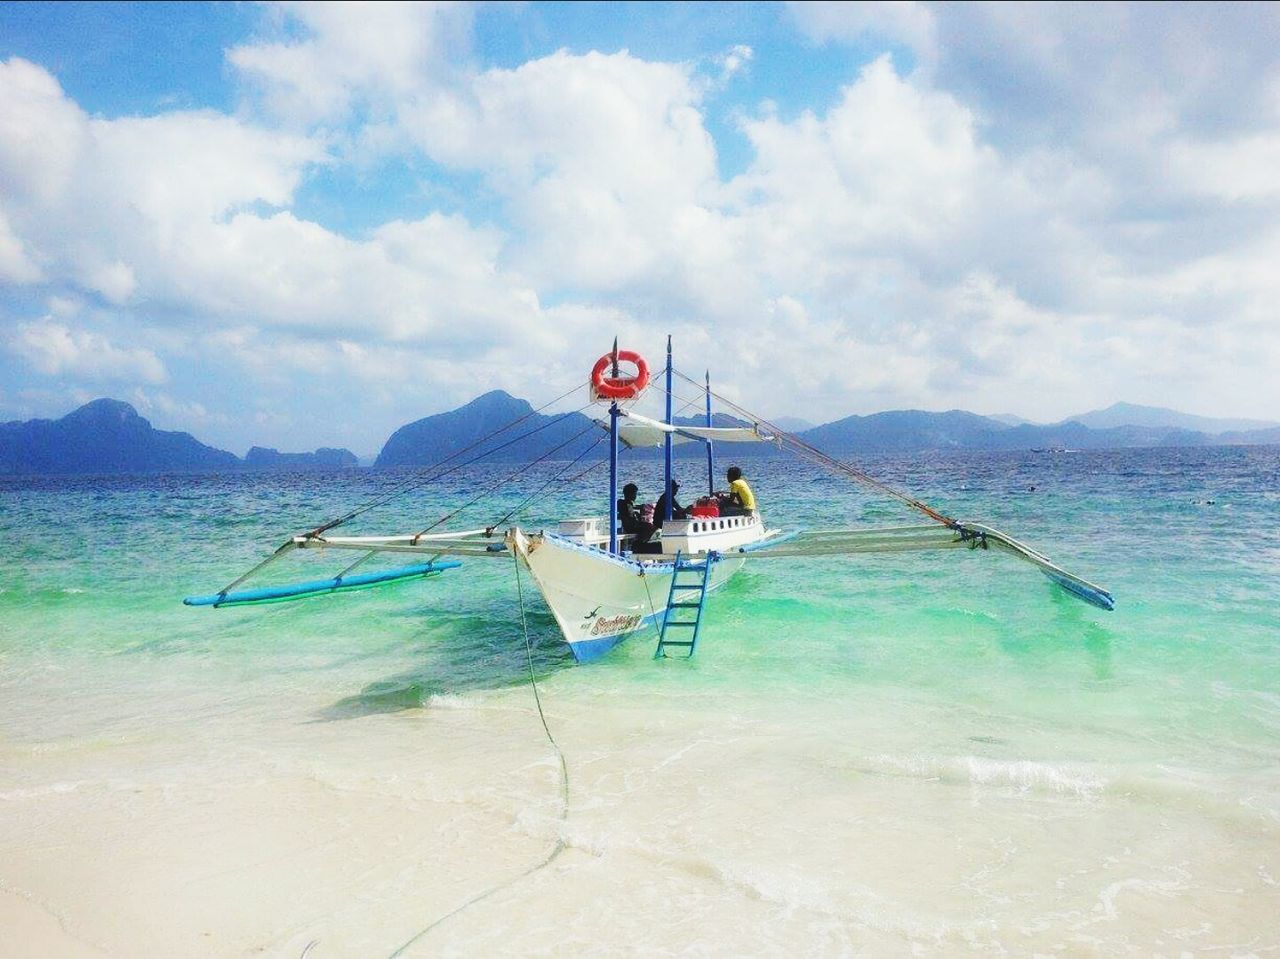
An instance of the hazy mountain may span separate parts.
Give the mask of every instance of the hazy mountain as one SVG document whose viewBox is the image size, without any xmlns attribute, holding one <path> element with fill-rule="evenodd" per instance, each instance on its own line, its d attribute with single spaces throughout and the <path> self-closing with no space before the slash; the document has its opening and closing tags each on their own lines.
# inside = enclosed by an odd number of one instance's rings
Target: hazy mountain
<svg viewBox="0 0 1280 959">
<path fill-rule="evenodd" d="M 57 420 L 12 421 L 0 425 L 0 472 L 12 474 L 164 472 L 221 471 L 239 469 L 240 461 L 234 454 L 204 445 L 187 433 L 157 430 L 129 404 L 113 399 L 97 399 Z"/>
<path fill-rule="evenodd" d="M 1224 445 L 1280 445 L 1280 426 L 1271 428 L 1245 431 L 1234 431 L 1222 433 L 1214 437 L 1216 443 Z"/>
<path fill-rule="evenodd" d="M 323 447 L 309 453 L 282 453 L 275 449 L 255 446 L 248 451 L 243 464 L 245 468 L 256 470 L 271 470 L 275 469 L 290 470 L 335 469 L 351 468 L 359 465 L 357 456 L 348 450 Z"/>
<path fill-rule="evenodd" d="M 455 410 L 426 417 L 401 427 L 387 440 L 374 465 L 380 467 L 435 464 L 453 454 L 468 450 L 458 461 L 466 460 L 488 452 L 490 460 L 529 461 L 558 447 L 551 455 L 560 459 L 572 459 L 605 434 L 586 416 L 580 413 L 546 415 L 533 413 L 531 404 L 496 389 Z M 482 441 L 485 436 L 521 417 L 528 418 L 494 438 Z M 597 448 L 604 454 L 607 445 L 602 441 Z"/>
<path fill-rule="evenodd" d="M 813 428 L 818 425 L 798 417 L 783 416 L 774 418 L 770 421 L 783 430 L 792 433 L 799 433 Z"/>
<path fill-rule="evenodd" d="M 986 448 L 1012 450 L 1021 449 L 1042 450 L 1063 449 L 1077 450 L 1164 446 L 1200 446 L 1213 444 L 1216 439 L 1203 433 L 1172 428 L 1158 428 L 1138 426 L 1122 426 L 1106 429 L 1091 429 L 1075 421 L 1046 426 L 1031 424 L 1008 428 Z"/>
<path fill-rule="evenodd" d="M 955 410 L 941 413 L 908 410 L 886 412 L 863 416 L 852 416 L 803 432 L 801 438 L 827 451 L 894 451 L 918 449 L 995 448 L 1001 445 L 996 438 L 1011 428 L 995 420 L 963 411 Z"/>
<path fill-rule="evenodd" d="M 157 430 L 128 403 L 104 398 L 88 403 L 58 420 L 37 419 L 0 424 L 0 474 L 96 474 L 174 472 L 219 472 L 243 469 L 330 469 L 356 465 L 355 456 L 346 450 L 324 448 L 311 453 L 281 453 L 273 449 L 253 447 L 243 462 L 232 453 L 207 446 L 185 432 Z"/>
<path fill-rule="evenodd" d="M 933 449 L 1017 450 L 1122 448 L 1127 447 L 1280 444 L 1280 424 L 1257 429 L 1220 430 L 1224 424 L 1265 422 L 1219 420 L 1118 403 L 1107 410 L 1085 415 L 1096 423 L 1144 417 L 1154 422 L 1094 427 L 1075 419 L 1052 425 L 1017 424 L 957 410 L 940 413 L 910 410 L 851 416 L 800 433 L 809 442 L 836 455 Z M 285 453 L 255 445 L 243 461 L 228 452 L 204 445 L 187 433 L 157 430 L 128 403 L 100 398 L 57 420 L 41 419 L 0 423 L 0 474 L 167 472 L 213 472 L 244 469 L 337 469 L 357 466 L 357 458 L 346 449 L 322 448 L 311 453 Z M 375 461 L 376 466 L 429 465 L 466 450 L 458 460 L 468 460 L 487 452 L 489 461 L 529 461 L 543 456 L 564 461 L 584 453 L 586 463 L 607 455 L 607 433 L 582 413 L 536 415 L 528 402 L 494 390 L 455 410 L 426 417 L 401 427 L 389 438 Z M 776 454 L 774 444 L 717 444 L 721 461 Z M 675 447 L 680 457 L 703 456 L 701 444 L 687 443 Z M 715 414 L 715 426 L 751 425 L 726 414 Z M 627 457 L 660 457 L 660 448 L 627 451 Z M 1209 424 L 1215 432 L 1178 425 L 1185 422 Z M 702 417 L 677 418 L 683 425 L 702 425 Z M 519 418 L 521 422 L 486 440 L 487 435 Z"/>
<path fill-rule="evenodd" d="M 722 413 L 712 413 L 712 428 L 735 428 L 750 427 L 751 423 L 728 414 Z M 672 419 L 677 426 L 706 426 L 706 415 L 690 417 L 686 416 L 676 416 Z"/>
<path fill-rule="evenodd" d="M 1072 450 L 1159 446 L 1200 446 L 1229 442 L 1246 444 L 1280 441 L 1268 431 L 1225 434 L 1221 437 L 1171 426 L 1126 425 L 1095 429 L 1074 421 L 1051 425 L 1011 424 L 964 411 L 933 412 L 908 410 L 849 417 L 799 433 L 805 441 L 838 455 L 935 449 L 1018 450 L 1063 448 Z M 437 462 L 511 420 L 533 412 L 528 403 L 497 390 L 453 411 L 426 418 L 396 430 L 378 459 L 378 465 L 424 464 Z M 589 425 L 586 417 L 574 413 L 565 420 L 494 454 L 495 459 L 524 460 L 535 458 Z M 717 458 L 724 462 L 778 453 L 774 444 L 717 443 Z M 508 439 L 552 422 L 556 417 L 534 416 L 468 455 L 499 445 Z M 553 454 L 556 459 L 572 458 L 588 443 L 604 436 L 604 431 L 588 429 L 584 438 Z M 649 459 L 661 456 L 660 447 L 624 450 L 626 459 Z M 742 420 L 720 412 L 712 417 L 716 427 L 750 426 Z M 675 446 L 677 457 L 702 457 L 702 445 L 687 443 Z M 703 416 L 676 417 L 678 425 L 704 425 Z M 607 446 L 602 441 L 590 455 L 592 459 L 607 455 Z"/>
<path fill-rule="evenodd" d="M 1260 430 L 1280 428 L 1280 422 L 1244 419 L 1219 419 L 1188 414 L 1168 409 L 1118 402 L 1104 409 L 1069 417 L 1066 422 L 1076 422 L 1093 429 L 1106 429 L 1125 426 L 1138 426 L 1154 428 L 1170 428 L 1212 434 L 1220 434 L 1230 432 L 1240 433 Z"/>
<path fill-rule="evenodd" d="M 1013 414 L 990 414 L 986 417 L 1008 426 L 1018 426 L 1028 424 L 1034 425 L 1033 421 Z"/>
<path fill-rule="evenodd" d="M 803 433 L 801 438 L 832 453 L 889 452 L 922 449 L 975 449 L 1002 450 L 1069 449 L 1075 450 L 1159 446 L 1192 446 L 1280 442 L 1280 430 L 1247 431 L 1219 436 L 1173 427 L 1120 426 L 1095 430 L 1073 420 L 1049 426 L 1026 423 L 1016 426 L 961 411 L 938 413 L 915 411 L 895 411 L 862 417 L 854 416 Z"/>
</svg>

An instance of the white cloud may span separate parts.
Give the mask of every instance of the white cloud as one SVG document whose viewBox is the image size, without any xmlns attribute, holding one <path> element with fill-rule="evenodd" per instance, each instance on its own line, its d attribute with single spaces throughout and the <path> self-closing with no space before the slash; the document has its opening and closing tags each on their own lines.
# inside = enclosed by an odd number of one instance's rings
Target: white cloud
<svg viewBox="0 0 1280 959">
<path fill-rule="evenodd" d="M 754 55 L 754 51 L 750 46 L 743 44 L 737 44 L 712 60 L 721 72 L 715 82 L 718 86 L 724 87 L 738 74 L 746 70 Z"/>
<path fill-rule="evenodd" d="M 51 376 L 66 376 L 96 380 L 118 380 L 160 383 L 168 379 L 166 368 L 153 351 L 140 347 L 119 347 L 100 334 L 86 330 L 78 330 L 47 318 L 43 321 L 18 325 L 6 344 L 9 350 L 22 358 L 41 373 Z"/>
<path fill-rule="evenodd" d="M 404 125 L 428 156 L 454 167 L 483 171 L 491 188 L 506 199 L 524 239 L 513 252 L 516 265 L 542 282 L 613 290 L 679 261 L 682 254 L 680 219 L 714 195 L 717 182 L 714 145 L 701 120 L 700 93 L 689 66 L 644 61 L 626 53 L 574 55 L 561 51 L 511 70 L 493 69 L 477 75 L 464 91 L 443 90 L 404 109 Z"/>
<path fill-rule="evenodd" d="M 393 109 L 396 101 L 419 92 L 428 81 L 451 74 L 459 55 L 465 55 L 473 13 L 470 3 L 443 3 L 362 2 L 358 3 L 290 3 L 277 5 L 279 17 L 292 19 L 306 34 L 302 39 L 257 42 L 234 47 L 227 52 L 227 61 L 258 83 L 268 110 L 294 123 L 339 122 L 354 110 L 363 109 L 376 117 Z"/>
<path fill-rule="evenodd" d="M 0 246 L 23 253 L 14 280 L 94 293 L 115 304 L 127 302 L 139 291 L 148 296 L 163 295 L 169 278 L 202 259 L 209 236 L 229 213 L 257 204 L 279 205 L 288 202 L 305 166 L 324 158 L 318 146 L 304 139 L 248 127 L 231 118 L 205 112 L 178 112 L 147 118 L 91 119 L 63 95 L 55 80 L 41 69 L 18 59 L 0 66 L 0 169 L 10 187 L 0 199 L 0 213 L 8 227 L 9 240 Z M 237 284 L 248 268 L 218 282 Z"/>
<path fill-rule="evenodd" d="M 228 418 L 222 415 L 210 412 L 203 403 L 176 398 L 165 392 L 145 389 L 139 387 L 130 392 L 130 401 L 142 414 L 150 417 L 158 414 L 165 418 L 166 422 L 180 421 L 189 429 L 195 424 L 206 426 L 210 423 L 226 423 Z"/>
<path fill-rule="evenodd" d="M 989 188 L 1004 175 L 996 153 L 978 141 L 973 115 L 948 95 L 920 89 L 898 77 L 886 56 L 865 67 L 857 81 L 844 89 L 840 102 L 823 118 L 808 113 L 789 123 L 770 116 L 744 123 L 744 129 L 756 152 L 755 162 L 731 187 L 741 211 L 770 221 L 789 233 L 788 243 L 798 250 L 811 249 L 825 259 L 832 244 L 887 251 L 936 246 L 977 222 Z M 806 272 L 825 268 L 811 260 L 797 265 Z"/>
<path fill-rule="evenodd" d="M 1272 8 L 1104 7 L 900 4 L 796 4 L 791 15 L 812 41 L 893 47 L 837 90 L 830 108 L 776 112 L 751 104 L 734 108 L 752 153 L 741 176 L 721 182 L 709 116 L 726 94 L 703 74 L 760 70 L 773 48 L 735 48 L 686 63 L 651 61 L 627 52 L 552 53 L 509 68 L 473 66 L 470 6 L 325 4 L 272 7 L 287 28 L 228 52 L 251 103 L 236 117 L 201 110 L 119 119 L 87 116 L 43 69 L 16 59 L 0 67 L 0 275 L 9 283 L 136 317 L 157 335 L 146 347 L 160 368 L 193 361 L 196 330 L 217 343 L 224 381 L 239 371 L 282 404 L 310 372 L 321 390 L 354 383 L 373 396 L 361 410 L 393 425 L 397 410 L 427 413 L 497 384 L 536 398 L 541 382 L 572 381 L 616 332 L 652 350 L 672 331 L 684 356 L 702 355 L 751 392 L 752 405 L 814 418 L 893 405 L 1001 408 L 1050 418 L 1124 397 L 1171 405 L 1186 388 L 1202 389 L 1226 414 L 1280 401 L 1269 367 L 1280 351 L 1275 328 L 1280 92 Z M 458 177 L 423 189 L 467 213 L 425 212 L 345 234 L 309 219 L 295 198 L 317 172 L 373 178 L 392 153 Z M 78 335 L 74 309 L 51 318 L 23 356 L 51 367 Z"/>
<path fill-rule="evenodd" d="M 4 213 L 0 209 L 0 282 L 18 285 L 32 284 L 40 281 L 43 277 L 42 271 L 31 259 L 25 244 L 19 237 L 14 234 Z"/>
<path fill-rule="evenodd" d="M 171 113 L 149 118 L 89 119 L 61 95 L 52 79 L 27 65 L 6 75 L 23 81 L 6 86 L 0 73 L 0 118 L 27 115 L 33 89 L 60 120 L 42 136 L 23 135 L 14 149 L 0 148 L 16 169 L 15 182 L 39 185 L 36 174 L 52 154 L 71 172 L 59 190 L 19 189 L 0 200 L 0 214 L 13 224 L 7 239 L 0 232 L 0 253 L 16 281 L 93 294 L 112 304 L 144 302 L 163 308 L 171 321 L 243 323 L 325 331 L 341 336 L 427 342 L 455 355 L 503 338 L 544 349 L 548 343 L 536 293 L 497 268 L 503 237 L 491 228 L 472 228 L 462 217 L 431 214 L 416 222 L 390 222 L 363 239 L 349 239 L 284 210 L 259 209 L 289 205 L 305 169 L 326 160 L 318 146 L 308 138 L 249 127 L 232 118 L 209 113 Z M 37 126 L 44 113 L 36 110 L 30 118 Z M 45 144 L 43 153 L 26 141 Z M 32 261 L 45 264 L 41 275 Z"/>
<path fill-rule="evenodd" d="M 908 44 L 927 66 L 936 59 L 937 29 L 935 19 L 929 5 L 908 0 L 876 0 L 872 2 L 849 2 L 845 0 L 794 0 L 787 4 L 788 10 L 802 32 L 816 42 L 861 40 L 871 35 L 885 36 Z"/>
<path fill-rule="evenodd" d="M 0 64 L 0 179 L 5 185 L 5 195 L 9 197 L 29 196 L 45 202 L 56 201 L 72 182 L 81 140 L 85 133 L 85 117 L 78 107 L 65 98 L 57 80 L 44 69 L 18 57 Z"/>
<path fill-rule="evenodd" d="M 1175 141 L 1170 147 L 1168 157 L 1171 177 L 1189 193 L 1205 195 L 1231 201 L 1253 199 L 1280 200 L 1280 132 L 1247 136 L 1236 139 L 1205 142 L 1190 140 Z"/>
</svg>

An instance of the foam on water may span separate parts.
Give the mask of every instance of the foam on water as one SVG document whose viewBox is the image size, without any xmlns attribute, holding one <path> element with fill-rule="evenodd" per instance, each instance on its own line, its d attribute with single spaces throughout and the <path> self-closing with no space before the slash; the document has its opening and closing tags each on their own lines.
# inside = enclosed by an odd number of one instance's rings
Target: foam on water
<svg viewBox="0 0 1280 959">
<path fill-rule="evenodd" d="M 905 757 L 882 755 L 869 758 L 869 769 L 909 775 L 925 779 L 991 786 L 1009 786 L 1020 792 L 1040 792 L 1072 796 L 1086 800 L 1096 800 L 1108 784 L 1095 773 L 1033 761 L 1002 761 L 969 755 L 948 757 L 909 756 Z"/>
</svg>

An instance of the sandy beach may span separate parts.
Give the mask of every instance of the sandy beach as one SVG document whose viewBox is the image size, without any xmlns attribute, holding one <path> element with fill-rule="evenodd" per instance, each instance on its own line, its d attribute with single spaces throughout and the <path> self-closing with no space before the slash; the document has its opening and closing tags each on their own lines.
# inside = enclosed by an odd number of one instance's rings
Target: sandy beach
<svg viewBox="0 0 1280 959">
<path fill-rule="evenodd" d="M 47 739 L 4 743 L 5 767 L 21 774 L 0 789 L 0 847 L 6 956 L 301 956 L 368 956 L 413 955 L 843 955 L 899 953 L 1184 954 L 1208 947 L 1261 956 L 1274 942 L 1280 854 L 1274 807 L 1258 808 L 1233 795 L 1274 803 L 1274 779 L 1208 784 L 1180 770 L 1136 767 L 1122 755 L 1133 748 L 1101 728 L 1075 745 L 1078 752 L 1109 751 L 1110 762 L 1008 760 L 1013 743 L 990 741 L 991 719 L 886 690 L 870 692 L 854 715 L 836 699 L 808 703 L 805 730 L 796 730 L 786 689 L 749 696 L 727 692 L 711 712 L 689 688 L 624 697 L 607 673 L 562 669 L 541 685 L 549 720 L 569 763 L 569 806 L 562 807 L 559 767 L 525 687 L 435 697 L 419 708 L 331 714 L 344 671 L 331 669 L 304 682 L 275 675 L 224 677 L 212 671 L 205 687 L 149 708 L 145 727 L 118 713 L 102 734 L 91 735 L 96 685 L 109 681 L 163 689 L 174 679 L 172 658 L 114 677 L 70 672 L 6 695 L 6 712 L 45 710 Z M 953 729 L 951 754 L 923 748 L 920 738 L 939 728 Z M 1044 732 L 1025 729 L 1017 738 L 1031 744 Z"/>
</svg>

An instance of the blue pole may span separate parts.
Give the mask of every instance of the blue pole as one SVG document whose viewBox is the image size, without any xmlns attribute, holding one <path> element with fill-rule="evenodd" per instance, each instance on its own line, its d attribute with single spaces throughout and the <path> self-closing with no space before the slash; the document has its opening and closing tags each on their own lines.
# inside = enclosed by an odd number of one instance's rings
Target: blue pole
<svg viewBox="0 0 1280 959">
<path fill-rule="evenodd" d="M 620 413 L 616 401 L 610 405 L 610 478 L 609 501 L 609 553 L 618 554 L 617 524 L 618 520 L 617 509 L 617 495 L 618 491 L 617 480 L 618 458 L 618 421 Z"/>
<path fill-rule="evenodd" d="M 715 490 L 715 474 L 713 444 L 709 439 L 706 444 L 708 472 L 709 495 L 714 494 Z M 706 425 L 709 429 L 713 425 L 712 414 L 709 369 L 705 374 L 706 400 Z"/>
<path fill-rule="evenodd" d="M 663 520 L 668 521 L 672 519 L 673 497 L 671 492 L 672 476 L 672 454 L 673 438 L 671 433 L 667 433 L 664 440 L 664 458 L 665 462 L 664 481 L 665 506 Z M 666 424 L 673 425 L 672 394 L 672 380 L 673 374 L 672 351 L 672 340 L 669 334 L 667 346 L 666 381 Z"/>
</svg>

